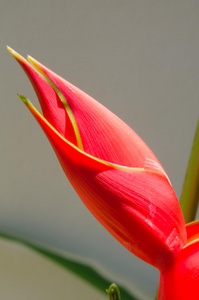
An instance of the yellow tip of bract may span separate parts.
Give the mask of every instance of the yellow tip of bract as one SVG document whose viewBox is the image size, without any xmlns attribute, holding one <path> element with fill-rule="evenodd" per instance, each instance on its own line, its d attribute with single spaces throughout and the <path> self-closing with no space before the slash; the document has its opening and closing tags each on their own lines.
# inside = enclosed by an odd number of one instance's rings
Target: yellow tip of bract
<svg viewBox="0 0 199 300">
<path fill-rule="evenodd" d="M 6 46 L 8 51 L 11 53 L 15 52 L 12 48 L 7 45 L 8 46 Z"/>
<path fill-rule="evenodd" d="M 11 47 L 7 46 L 8 51 L 9 51 L 14 58 L 19 62 L 26 62 L 25 58 L 22 56 L 17 52 L 13 49 Z"/>
<path fill-rule="evenodd" d="M 24 103 L 24 104 L 28 105 L 29 103 L 29 101 L 25 96 L 18 94 L 18 96 Z"/>
<path fill-rule="evenodd" d="M 32 57 L 33 56 L 28 55 L 27 57 L 28 61 L 30 61 L 33 65 L 38 62 L 37 61 L 37 60 Z"/>
<path fill-rule="evenodd" d="M 16 58 L 20 56 L 20 54 L 18 54 L 15 50 L 8 46 L 7 47 L 8 51 Z"/>
</svg>

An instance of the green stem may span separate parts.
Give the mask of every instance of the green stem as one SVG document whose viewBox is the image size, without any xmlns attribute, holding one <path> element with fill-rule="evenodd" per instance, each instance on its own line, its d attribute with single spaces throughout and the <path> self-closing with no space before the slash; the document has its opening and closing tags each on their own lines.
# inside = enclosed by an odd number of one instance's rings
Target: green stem
<svg viewBox="0 0 199 300">
<path fill-rule="evenodd" d="M 119 289 L 116 284 L 112 283 L 106 291 L 107 292 L 109 296 L 109 300 L 120 300 L 120 293 Z"/>
<path fill-rule="evenodd" d="M 185 219 L 185 223 L 191 222 L 191 221 L 195 220 L 198 205 L 199 199 L 199 119 L 198 122 L 195 136 L 191 152 L 187 170 L 181 195 L 180 202 L 181 208 Z"/>
</svg>

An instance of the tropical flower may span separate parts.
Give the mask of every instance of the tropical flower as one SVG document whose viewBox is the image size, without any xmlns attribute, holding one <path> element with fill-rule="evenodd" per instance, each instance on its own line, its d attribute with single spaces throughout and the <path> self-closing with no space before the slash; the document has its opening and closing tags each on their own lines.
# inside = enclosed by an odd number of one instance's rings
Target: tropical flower
<svg viewBox="0 0 199 300">
<path fill-rule="evenodd" d="M 187 243 L 179 253 L 173 263 L 163 270 L 160 273 L 159 295 L 158 300 L 182 300 L 188 299 L 195 300 L 199 299 L 198 291 L 199 281 L 199 221 L 195 221 L 186 225 L 187 234 Z"/>
<path fill-rule="evenodd" d="M 145 261 L 153 265 L 161 271 L 161 290 L 171 283 L 166 279 L 165 270 L 172 273 L 175 268 L 174 264 L 179 254 L 186 255 L 187 234 L 184 220 L 177 197 L 165 172 L 155 156 L 144 142 L 131 128 L 105 107 L 82 91 L 56 74 L 31 57 L 26 60 L 12 49 L 8 48 L 27 74 L 37 94 L 43 114 L 38 111 L 26 97 L 20 95 L 20 97 L 34 116 L 44 131 L 52 146 L 66 175 L 79 196 L 90 211 L 103 226 L 122 244 L 130 251 Z M 167 266 L 173 266 L 170 272 Z"/>
</svg>

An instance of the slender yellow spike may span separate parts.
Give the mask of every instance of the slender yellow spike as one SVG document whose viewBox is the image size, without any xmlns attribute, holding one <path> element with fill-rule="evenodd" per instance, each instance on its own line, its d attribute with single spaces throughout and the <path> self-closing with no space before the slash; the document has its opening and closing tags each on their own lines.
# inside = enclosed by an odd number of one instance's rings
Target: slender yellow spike
<svg viewBox="0 0 199 300">
<path fill-rule="evenodd" d="M 39 62 L 30 56 L 27 57 L 28 60 L 27 60 L 13 49 L 11 47 L 7 46 L 8 51 L 10 52 L 15 59 L 19 62 L 23 62 L 26 64 L 27 64 L 32 68 L 42 77 L 49 83 L 61 100 L 65 107 L 72 124 L 75 134 L 77 141 L 77 145 L 79 149 L 83 150 L 83 146 L 79 130 L 75 119 L 72 111 L 67 102 L 67 100 L 56 86 L 46 75 L 39 66 Z"/>
<path fill-rule="evenodd" d="M 13 49 L 11 47 L 7 46 L 8 51 L 9 51 L 14 58 L 18 61 L 24 61 L 26 63 L 30 64 L 30 63 L 26 61 L 26 59 Z"/>
<path fill-rule="evenodd" d="M 38 61 L 32 57 L 31 56 L 27 56 L 27 58 L 28 60 L 39 73 L 39 74 L 43 76 L 43 77 L 51 86 L 57 94 L 64 105 L 68 114 L 69 117 L 72 123 L 75 134 L 77 140 L 77 144 L 80 149 L 83 150 L 83 146 L 79 130 L 75 119 L 70 107 L 67 102 L 67 100 L 57 87 L 47 76 L 40 67 Z"/>
</svg>

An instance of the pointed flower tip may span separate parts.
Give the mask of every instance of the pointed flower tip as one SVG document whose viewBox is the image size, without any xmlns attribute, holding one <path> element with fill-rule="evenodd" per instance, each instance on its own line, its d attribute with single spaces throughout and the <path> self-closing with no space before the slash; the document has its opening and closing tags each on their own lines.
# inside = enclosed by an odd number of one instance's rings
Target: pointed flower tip
<svg viewBox="0 0 199 300">
<path fill-rule="evenodd" d="M 12 54 L 10 55 L 13 55 L 16 59 L 20 56 L 15 50 L 8 46 L 6 46 L 8 51 Z"/>
<path fill-rule="evenodd" d="M 10 52 L 14 51 L 12 48 L 7 45 L 6 46 L 7 50 Z"/>
<path fill-rule="evenodd" d="M 20 99 L 26 106 L 36 118 L 37 115 L 37 119 L 39 116 L 39 118 L 43 118 L 43 116 L 41 112 L 35 107 L 29 99 L 24 96 L 20 94 L 17 94 Z"/>
<path fill-rule="evenodd" d="M 31 65 L 33 65 L 35 68 L 36 69 L 42 74 L 44 75 L 40 67 L 40 63 L 35 59 L 33 57 L 29 55 L 28 54 L 27 59 Z"/>
<path fill-rule="evenodd" d="M 33 64 L 36 64 L 37 62 L 37 60 L 32 57 L 33 56 L 27 55 L 27 60 Z"/>
<path fill-rule="evenodd" d="M 25 58 L 22 56 L 17 52 L 13 49 L 11 47 L 7 46 L 8 51 L 9 51 L 14 58 L 19 62 L 26 62 Z"/>
<path fill-rule="evenodd" d="M 16 51 L 7 45 L 8 46 L 6 46 L 8 51 L 14 56 L 20 55 L 16 52 Z"/>
<path fill-rule="evenodd" d="M 21 99 L 24 104 L 29 105 L 30 103 L 30 101 L 24 96 L 20 94 L 17 94 L 20 99 Z"/>
</svg>

